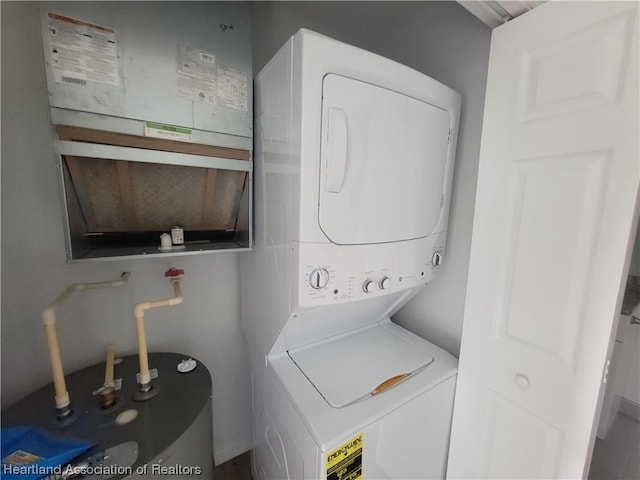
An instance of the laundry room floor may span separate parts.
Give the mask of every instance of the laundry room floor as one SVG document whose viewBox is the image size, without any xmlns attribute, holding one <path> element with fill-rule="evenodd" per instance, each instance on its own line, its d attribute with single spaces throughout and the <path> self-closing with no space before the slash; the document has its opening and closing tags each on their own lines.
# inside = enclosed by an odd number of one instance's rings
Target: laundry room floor
<svg viewBox="0 0 640 480">
<path fill-rule="evenodd" d="M 218 466 L 214 470 L 214 480 L 252 480 L 251 467 L 251 461 L 250 452 L 248 451 Z"/>
<path fill-rule="evenodd" d="M 623 414 L 618 414 L 609 434 L 605 440 L 597 439 L 594 451 L 588 479 L 593 480 L 640 480 L 640 422 Z M 214 471 L 214 479 L 219 480 L 252 480 L 250 452 L 246 452 L 216 467 Z"/>
<path fill-rule="evenodd" d="M 612 427 L 605 440 L 596 439 L 588 480 L 640 480 L 640 421 L 619 412 Z"/>
</svg>

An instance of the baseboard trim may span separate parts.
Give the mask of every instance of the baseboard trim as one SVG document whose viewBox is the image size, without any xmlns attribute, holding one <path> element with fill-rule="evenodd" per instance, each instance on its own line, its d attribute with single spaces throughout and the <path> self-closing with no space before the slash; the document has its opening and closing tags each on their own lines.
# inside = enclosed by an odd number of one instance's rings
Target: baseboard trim
<svg viewBox="0 0 640 480">
<path fill-rule="evenodd" d="M 227 444 L 220 448 L 214 448 L 214 460 L 216 466 L 221 464 L 251 449 L 252 447 L 252 442 L 250 436 L 249 438 L 241 439 L 230 444 Z"/>
<path fill-rule="evenodd" d="M 630 417 L 640 421 L 640 405 L 623 397 L 620 404 L 620 412 Z"/>
</svg>

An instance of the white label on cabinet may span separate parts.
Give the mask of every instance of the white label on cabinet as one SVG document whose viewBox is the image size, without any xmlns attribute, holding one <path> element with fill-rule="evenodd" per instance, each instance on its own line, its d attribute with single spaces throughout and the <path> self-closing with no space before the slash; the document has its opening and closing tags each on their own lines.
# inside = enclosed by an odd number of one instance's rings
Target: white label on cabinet
<svg viewBox="0 0 640 480">
<path fill-rule="evenodd" d="M 177 51 L 176 67 L 177 79 L 177 93 L 179 97 L 187 98 L 194 101 L 207 102 L 207 103 L 216 104 L 216 68 L 215 57 L 213 53 L 200 50 L 184 44 L 177 44 Z"/>
<path fill-rule="evenodd" d="M 240 110 L 246 112 L 248 108 L 248 77 L 247 72 L 222 65 L 218 65 L 217 71 L 218 79 L 218 105 L 224 107 Z"/>
<path fill-rule="evenodd" d="M 96 25 L 80 20 L 52 13 L 49 13 L 49 43 L 51 67 L 56 82 L 84 86 L 89 82 L 120 85 L 120 76 L 115 31 L 110 28 Z"/>
</svg>

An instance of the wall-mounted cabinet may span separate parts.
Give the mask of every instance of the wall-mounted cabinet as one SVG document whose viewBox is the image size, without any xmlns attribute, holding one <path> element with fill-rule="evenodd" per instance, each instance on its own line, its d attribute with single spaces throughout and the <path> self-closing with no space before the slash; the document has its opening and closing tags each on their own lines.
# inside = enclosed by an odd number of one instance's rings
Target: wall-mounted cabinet
<svg viewBox="0 0 640 480">
<path fill-rule="evenodd" d="M 112 2 L 41 2 L 42 35 L 52 121 L 56 136 L 55 148 L 60 169 L 67 228 L 68 260 L 122 257 L 133 255 L 158 255 L 237 250 L 251 248 L 252 117 L 252 85 L 250 19 L 246 4 L 239 2 L 119 2 L 116 9 Z M 176 224 L 184 229 L 185 244 L 179 248 L 159 250 L 160 234 L 168 232 Z"/>
<path fill-rule="evenodd" d="M 58 140 L 56 144 L 65 202 L 70 260 L 175 253 L 189 253 L 249 248 L 249 197 L 250 151 L 126 135 L 76 127 L 56 126 Z M 184 232 L 185 243 L 168 250 L 159 249 L 160 235 L 169 231 L 173 225 L 180 225 Z"/>
</svg>

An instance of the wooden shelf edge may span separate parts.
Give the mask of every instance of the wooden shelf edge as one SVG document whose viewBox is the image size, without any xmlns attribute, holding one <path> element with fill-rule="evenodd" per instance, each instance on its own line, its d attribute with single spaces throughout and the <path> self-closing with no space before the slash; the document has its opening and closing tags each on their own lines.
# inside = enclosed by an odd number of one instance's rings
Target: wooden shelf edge
<svg viewBox="0 0 640 480">
<path fill-rule="evenodd" d="M 58 136 L 59 140 L 83 142 L 108 145 L 137 148 L 215 157 L 245 161 L 249 161 L 251 157 L 251 152 L 246 150 L 183 142 L 106 131 L 65 125 L 56 125 L 55 130 Z"/>
</svg>

